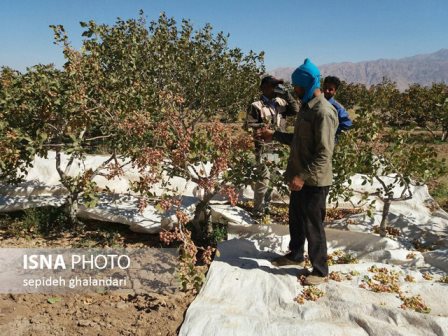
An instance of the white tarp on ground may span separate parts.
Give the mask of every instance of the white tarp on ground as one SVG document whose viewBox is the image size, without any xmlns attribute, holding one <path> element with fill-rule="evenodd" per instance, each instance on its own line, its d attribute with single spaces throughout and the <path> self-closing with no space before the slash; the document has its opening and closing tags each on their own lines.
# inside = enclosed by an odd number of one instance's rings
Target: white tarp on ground
<svg viewBox="0 0 448 336">
<path fill-rule="evenodd" d="M 97 207 L 90 208 L 80 205 L 80 210 L 78 214 L 80 218 L 93 219 L 129 225 L 131 230 L 136 232 L 153 233 L 159 232 L 163 229 L 172 229 L 176 219 L 175 215 L 171 212 L 160 214 L 154 206 L 149 204 L 142 213 L 138 209 L 139 196 L 131 191 L 131 183 L 139 179 L 138 171 L 126 165 L 123 177 L 109 180 L 102 176 L 97 176 L 93 179 L 101 190 L 110 190 L 100 195 Z M 50 151 L 48 158 L 36 157 L 32 167 L 28 171 L 24 182 L 16 185 L 0 185 L 0 212 L 7 212 L 21 210 L 29 208 L 47 206 L 59 206 L 63 204 L 67 195 L 67 190 L 61 185 L 56 168 L 55 153 Z M 169 185 L 162 188 L 162 183 L 157 184 L 152 190 L 155 195 L 160 196 L 168 193 L 182 195 L 182 208 L 193 211 L 194 205 L 198 202 L 196 184 L 179 177 L 167 179 Z M 107 160 L 109 156 L 95 155 L 88 155 L 84 161 L 75 160 L 68 171 L 69 175 L 74 176 L 88 169 L 94 170 Z M 62 154 L 61 165 L 63 171 L 68 163 L 68 157 Z M 206 172 L 211 168 L 207 166 L 203 168 Z"/>
<path fill-rule="evenodd" d="M 138 172 L 134 169 L 125 166 L 125 173 L 124 177 L 108 180 L 102 176 L 97 176 L 94 180 L 101 189 L 109 189 L 112 193 L 105 193 L 101 196 L 98 206 L 94 208 L 88 208 L 81 206 L 80 217 L 128 224 L 133 231 L 153 233 L 158 232 L 162 229 L 170 229 L 175 219 L 172 213 L 159 214 L 153 206 L 148 206 L 142 214 L 137 210 L 138 196 L 129 191 L 131 183 L 138 180 Z M 37 206 L 54 205 L 59 205 L 63 203 L 67 192 L 60 183 L 55 163 L 55 152 L 50 152 L 47 158 L 36 158 L 23 183 L 16 185 L 0 185 L 0 211 L 15 211 Z M 440 241 L 446 245 L 448 233 L 446 229 L 447 214 L 442 211 L 432 211 L 427 206 L 434 202 L 428 193 L 426 186 L 412 187 L 414 197 L 410 200 L 393 203 L 391 213 L 388 219 L 392 225 L 401 229 L 406 236 L 420 239 L 422 243 Z M 373 225 L 378 225 L 381 219 L 381 212 L 382 202 L 377 200 L 377 212 L 372 220 L 363 214 L 354 216 L 347 220 L 332 224 L 332 227 L 339 228 L 346 230 L 370 232 Z M 169 186 L 183 196 L 183 207 L 192 210 L 197 200 L 196 184 L 179 177 L 169 179 Z M 98 155 L 88 155 L 83 162 L 75 161 L 68 173 L 74 175 L 85 169 L 95 169 L 103 163 L 109 157 Z M 224 216 L 219 205 L 214 205 L 213 210 L 225 223 L 229 220 L 236 222 L 253 223 L 250 217 L 241 210 L 233 210 L 232 215 L 228 218 Z M 379 184 L 367 185 L 362 186 L 362 175 L 357 175 L 352 178 L 355 194 L 353 203 L 357 202 L 362 192 L 375 192 Z M 154 187 L 155 195 L 163 195 L 167 191 L 160 184 Z M 249 186 L 244 192 L 244 197 L 252 198 L 252 191 Z M 68 160 L 67 156 L 62 155 L 62 169 L 66 166 Z M 400 189 L 396 188 L 395 194 L 400 195 Z M 205 171 L 211 168 L 205 166 Z"/>
<path fill-rule="evenodd" d="M 316 302 L 307 301 L 302 306 L 293 300 L 303 289 L 297 277 L 302 272 L 294 266 L 278 268 L 271 265 L 269 260 L 278 255 L 275 251 L 285 251 L 289 239 L 287 227 L 278 225 L 262 226 L 254 225 L 250 226 L 232 225 L 229 229 L 234 239 L 219 244 L 220 256 L 213 261 L 201 292 L 188 309 L 185 320 L 180 332 L 181 336 L 211 335 L 278 336 L 295 335 L 319 336 L 326 335 L 342 336 L 349 335 L 407 335 L 448 335 L 448 285 L 423 279 L 422 272 L 434 273 L 434 280 L 443 273 L 439 267 L 443 266 L 447 272 L 447 252 L 438 262 L 427 254 L 417 252 L 413 260 L 407 258 L 408 250 L 397 241 L 366 233 L 327 229 L 329 252 L 338 249 L 351 250 L 360 260 L 360 264 L 330 265 L 330 271 L 348 272 L 358 271 L 359 275 L 341 282 L 331 281 L 318 287 L 326 294 Z M 399 308 L 403 302 L 393 293 L 375 293 L 358 287 L 365 275 L 372 276 L 368 269 L 372 265 L 401 271 L 400 286 L 406 296 L 420 295 L 432 311 L 429 315 Z M 410 274 L 416 279 L 414 283 L 404 281 L 404 276 Z"/>
<path fill-rule="evenodd" d="M 326 294 L 316 302 L 307 301 L 302 305 L 293 300 L 303 289 L 297 276 L 304 273 L 294 266 L 278 268 L 271 265 L 269 260 L 286 252 L 289 241 L 288 227 L 278 225 L 247 225 L 245 214 L 241 210 L 222 205 L 215 209 L 217 218 L 230 220 L 228 227 L 229 239 L 219 245 L 220 256 L 213 261 L 201 292 L 189 308 L 180 332 L 181 336 L 212 335 L 277 336 L 295 335 L 318 336 L 375 335 L 386 336 L 407 335 L 436 336 L 448 335 L 448 285 L 436 281 L 448 271 L 448 214 L 440 209 L 434 209 L 433 202 L 425 186 L 412 187 L 413 199 L 392 203 L 388 219 L 390 224 L 402 231 L 398 239 L 382 238 L 370 232 L 373 225 L 378 225 L 381 220 L 382 201 L 377 200 L 377 211 L 372 219 L 361 213 L 327 225 L 338 229 L 326 228 L 329 252 L 341 249 L 355 254 L 361 263 L 330 266 L 330 271 L 348 273 L 355 270 L 360 274 L 342 282 L 330 281 L 318 287 Z M 431 309 L 430 315 L 400 308 L 402 302 L 395 293 L 376 293 L 359 287 L 365 276 L 374 276 L 367 269 L 373 265 L 401 272 L 400 288 L 407 297 L 419 295 Z M 407 258 L 415 238 L 424 244 L 431 244 L 436 250 L 422 253 L 415 251 L 412 259 Z M 378 186 L 361 185 L 361 175 L 354 177 L 352 186 L 358 194 L 365 191 L 374 192 Z M 424 280 L 423 275 L 426 271 L 433 275 L 434 280 Z M 415 278 L 415 282 L 404 281 L 407 274 Z"/>
</svg>

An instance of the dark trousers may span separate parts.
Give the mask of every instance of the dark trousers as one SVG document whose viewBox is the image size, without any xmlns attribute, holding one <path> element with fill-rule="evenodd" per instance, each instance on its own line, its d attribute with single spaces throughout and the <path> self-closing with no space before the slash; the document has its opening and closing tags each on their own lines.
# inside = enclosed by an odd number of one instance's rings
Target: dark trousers
<svg viewBox="0 0 448 336">
<path fill-rule="evenodd" d="M 312 274 L 322 276 L 328 276 L 327 253 L 327 248 L 326 237 L 323 224 L 326 212 L 326 198 L 329 191 L 329 187 L 320 187 L 305 186 L 299 191 L 292 191 L 290 196 L 289 211 L 289 227 L 291 239 L 289 247 L 295 259 L 299 260 L 303 259 L 305 238 L 308 242 L 308 253 L 313 269 Z"/>
</svg>

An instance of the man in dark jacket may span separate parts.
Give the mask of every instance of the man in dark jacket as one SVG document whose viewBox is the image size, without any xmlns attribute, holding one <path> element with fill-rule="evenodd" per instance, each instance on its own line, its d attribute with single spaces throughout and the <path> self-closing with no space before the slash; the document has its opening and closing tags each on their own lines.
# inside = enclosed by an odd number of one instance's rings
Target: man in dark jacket
<svg viewBox="0 0 448 336">
<path fill-rule="evenodd" d="M 308 253 L 313 269 L 311 273 L 306 277 L 305 284 L 310 285 L 316 285 L 325 281 L 328 274 L 326 237 L 323 224 L 326 210 L 326 198 L 332 182 L 332 158 L 335 141 L 335 135 L 338 125 L 338 118 L 336 109 L 326 100 L 320 89 L 320 70 L 307 58 L 304 63 L 293 72 L 292 79 L 294 90 L 302 102 L 295 125 L 294 134 L 285 133 L 263 129 L 258 132 L 258 136 L 265 141 L 275 140 L 290 145 L 291 149 L 285 176 L 291 192 L 289 207 L 289 222 L 290 236 L 289 253 L 272 261 L 275 266 L 294 265 L 303 265 L 304 259 L 304 248 L 305 238 L 308 242 Z"/>
</svg>

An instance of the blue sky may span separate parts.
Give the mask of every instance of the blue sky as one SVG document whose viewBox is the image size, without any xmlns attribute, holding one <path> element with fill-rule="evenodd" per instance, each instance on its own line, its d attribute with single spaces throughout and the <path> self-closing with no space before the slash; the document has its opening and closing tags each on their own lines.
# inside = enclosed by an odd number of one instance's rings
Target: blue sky
<svg viewBox="0 0 448 336">
<path fill-rule="evenodd" d="M 155 20 L 162 10 L 179 21 L 183 18 L 189 18 L 195 27 L 200 28 L 206 23 L 211 23 L 215 30 L 230 33 L 230 45 L 246 50 L 266 51 L 265 64 L 268 69 L 284 66 L 299 66 L 307 56 L 318 64 L 347 61 L 353 62 L 383 58 L 397 58 L 432 52 L 448 47 L 448 31 L 446 25 L 448 17 L 448 0 L 369 0 L 334 0 L 330 1 L 274 0 L 222 0 L 218 1 L 192 0 L 13 0 L 0 0 L 0 66 L 8 66 L 23 71 L 26 67 L 41 63 L 54 63 L 59 66 L 64 63 L 61 49 L 53 44 L 53 34 L 48 25 L 53 24 L 64 25 L 74 46 L 80 46 L 82 30 L 78 21 L 94 20 L 98 23 L 113 23 L 118 16 L 124 19 L 137 17 L 139 9 L 143 9 L 149 20 Z"/>
</svg>

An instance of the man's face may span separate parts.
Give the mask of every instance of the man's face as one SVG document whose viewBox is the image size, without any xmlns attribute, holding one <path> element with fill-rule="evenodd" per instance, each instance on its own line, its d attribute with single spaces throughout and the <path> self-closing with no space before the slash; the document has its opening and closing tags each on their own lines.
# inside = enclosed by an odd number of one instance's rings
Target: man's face
<svg viewBox="0 0 448 336">
<path fill-rule="evenodd" d="M 275 95 L 274 89 L 275 89 L 274 85 L 267 83 L 263 85 L 260 88 L 262 92 L 262 94 L 268 98 L 273 98 Z"/>
<path fill-rule="evenodd" d="M 298 98 L 301 99 L 304 97 L 305 93 L 305 89 L 299 86 L 294 86 L 294 91 Z"/>
<path fill-rule="evenodd" d="M 323 86 L 324 95 L 327 100 L 335 96 L 336 92 L 336 85 L 332 83 L 324 83 Z"/>
</svg>

